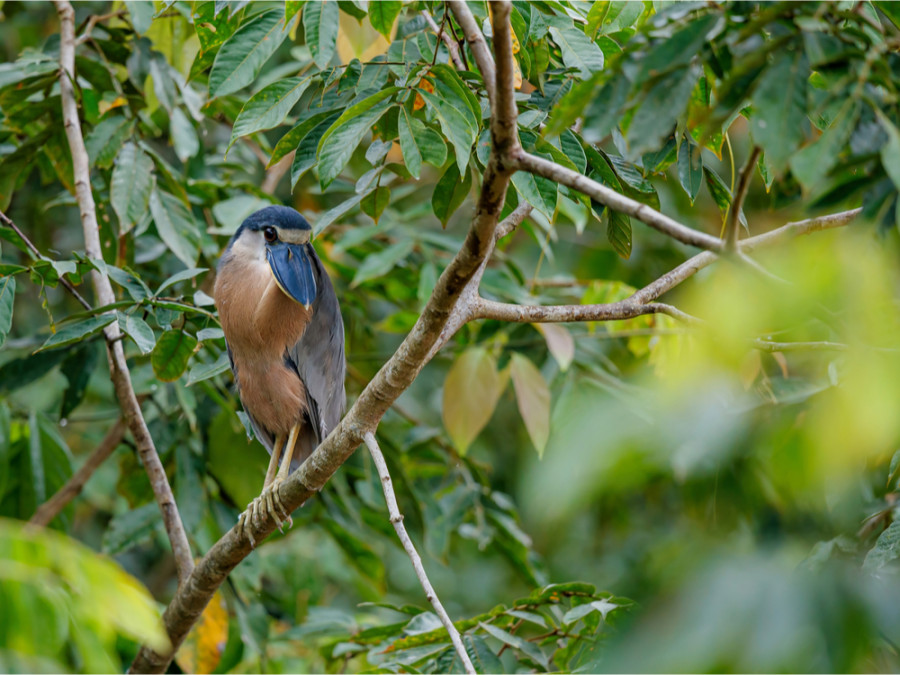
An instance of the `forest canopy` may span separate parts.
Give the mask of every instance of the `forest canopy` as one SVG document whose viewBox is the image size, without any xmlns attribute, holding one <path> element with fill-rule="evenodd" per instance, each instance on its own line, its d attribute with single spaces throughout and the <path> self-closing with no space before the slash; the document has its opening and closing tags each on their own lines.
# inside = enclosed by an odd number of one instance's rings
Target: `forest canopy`
<svg viewBox="0 0 900 675">
<path fill-rule="evenodd" d="M 0 644 L 0 671 L 299 672 L 895 671 L 899 667 L 900 449 L 900 249 L 900 7 L 890 2 L 264 1 L 62 2 L 0 3 Z M 280 533 L 272 519 L 237 531 L 237 517 L 262 488 L 268 460 L 237 397 L 214 297 L 216 262 L 245 217 L 271 204 L 291 205 L 312 223 L 314 246 L 336 288 L 346 334 L 348 412 L 308 461 L 278 489 L 294 525 Z M 406 555 L 417 550 L 433 591 Z"/>
</svg>

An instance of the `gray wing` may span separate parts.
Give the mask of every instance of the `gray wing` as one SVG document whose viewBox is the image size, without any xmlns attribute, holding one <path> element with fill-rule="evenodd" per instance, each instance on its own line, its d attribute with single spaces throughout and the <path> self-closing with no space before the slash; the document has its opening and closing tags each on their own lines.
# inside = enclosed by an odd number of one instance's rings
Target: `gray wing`
<svg viewBox="0 0 900 675">
<path fill-rule="evenodd" d="M 301 339 L 287 350 L 286 356 L 290 359 L 305 387 L 311 425 L 314 429 L 313 449 L 335 428 L 344 413 L 346 402 L 344 381 L 346 369 L 344 350 L 344 328 L 338 300 L 331 281 L 318 257 L 313 253 L 311 257 L 316 276 L 317 291 L 311 319 Z"/>
<path fill-rule="evenodd" d="M 274 445 L 274 437 L 260 425 L 244 406 L 242 407 L 249 420 L 255 436 L 264 446 L 271 456 Z M 235 386 L 239 393 L 238 373 L 237 369 L 230 346 L 226 339 L 226 350 L 234 377 Z"/>
</svg>

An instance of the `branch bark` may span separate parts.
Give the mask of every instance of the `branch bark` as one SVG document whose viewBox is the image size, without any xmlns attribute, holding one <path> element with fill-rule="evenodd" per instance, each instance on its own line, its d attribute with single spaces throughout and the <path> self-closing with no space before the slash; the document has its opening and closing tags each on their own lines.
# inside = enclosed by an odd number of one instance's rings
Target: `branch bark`
<svg viewBox="0 0 900 675">
<path fill-rule="evenodd" d="M 104 331 L 111 378 L 125 421 L 133 436 L 163 518 L 166 531 L 172 547 L 180 582 L 184 581 L 193 569 L 193 560 L 188 542 L 172 491 L 142 413 L 133 388 L 121 340 L 121 333 L 117 322 L 113 321 Z M 65 130 L 72 158 L 76 193 L 85 240 L 85 250 L 88 257 L 103 260 L 95 204 L 91 189 L 89 162 L 80 123 L 73 83 L 75 82 L 75 12 L 68 0 L 54 0 L 61 25 L 60 50 L 60 90 Z M 94 269 L 91 274 L 98 303 L 101 307 L 115 302 L 115 295 L 107 277 Z"/>
<path fill-rule="evenodd" d="M 471 316 L 476 319 L 490 319 L 518 323 L 549 323 L 622 320 L 648 314 L 663 313 L 688 323 L 699 323 L 699 320 L 670 305 L 659 303 L 642 304 L 629 299 L 613 303 L 578 305 L 522 305 L 502 303 L 479 298 Z"/>
<path fill-rule="evenodd" d="M 438 39 L 441 39 L 447 46 L 450 58 L 457 70 L 466 70 L 465 66 L 462 62 L 459 52 L 459 47 L 455 40 L 440 26 L 437 25 L 430 13 L 426 10 L 422 10 L 421 14 L 425 19 L 429 26 L 435 33 Z"/>
<path fill-rule="evenodd" d="M 448 633 L 452 643 L 464 666 L 466 673 L 474 675 L 476 672 L 457 630 L 442 604 L 428 578 L 421 560 L 403 524 L 403 517 L 400 513 L 392 484 L 392 480 L 386 463 L 373 433 L 369 432 L 364 435 L 364 440 L 372 458 L 381 481 L 391 521 L 404 548 L 411 561 L 417 577 L 427 597 Z"/>
<path fill-rule="evenodd" d="M 737 187 L 732 202 L 728 226 L 726 232 L 725 249 L 729 251 L 736 251 L 739 236 L 740 216 L 749 187 L 752 174 L 761 152 L 760 146 L 755 146 L 740 173 Z"/>
<path fill-rule="evenodd" d="M 512 168 L 531 172 L 577 190 L 612 209 L 629 215 L 670 237 L 685 244 L 714 251 L 720 251 L 723 247 L 723 240 L 688 227 L 646 205 L 629 198 L 577 172 L 545 159 L 521 151 L 512 156 Z"/>
<path fill-rule="evenodd" d="M 464 0 L 450 0 L 448 4 L 452 12 L 464 34 L 480 71 L 489 97 L 492 111 L 496 109 L 495 102 L 495 66 L 490 50 L 478 24 Z M 495 49 L 497 43 L 495 36 Z"/>
<path fill-rule="evenodd" d="M 72 476 L 49 500 L 40 505 L 28 522 L 31 526 L 46 526 L 55 519 L 71 500 L 80 494 L 87 481 L 105 460 L 109 457 L 122 441 L 126 427 L 124 421 L 120 418 L 108 432 L 99 445 L 80 468 Z"/>
<path fill-rule="evenodd" d="M 500 212 L 504 203 L 511 173 L 497 155 L 496 148 L 514 148 L 517 144 L 514 118 L 492 120 L 493 148 L 485 170 L 482 186 L 472 223 L 462 247 L 441 275 L 431 296 L 416 324 L 394 354 L 377 373 L 338 425 L 312 454 L 279 488 L 278 496 L 289 512 L 295 510 L 324 486 L 327 481 L 358 447 L 367 432 L 374 432 L 381 418 L 400 394 L 409 386 L 424 366 L 463 293 L 493 247 Z M 143 646 L 129 669 L 131 673 L 165 672 L 175 652 L 208 603 L 213 594 L 236 565 L 252 551 L 249 535 L 256 541 L 263 541 L 275 528 L 275 522 L 270 520 L 245 528 L 241 537 L 234 526 L 201 559 L 191 574 L 180 586 L 164 613 L 163 618 L 172 646 L 167 653 L 159 654 Z M 513 48 L 506 28 L 506 45 L 495 31 L 495 49 L 511 58 Z M 495 22 L 508 21 L 509 5 L 501 3 L 494 10 Z M 515 101 L 511 78 L 496 95 Z M 500 118 L 511 106 L 502 106 L 495 111 L 494 118 Z"/>
</svg>

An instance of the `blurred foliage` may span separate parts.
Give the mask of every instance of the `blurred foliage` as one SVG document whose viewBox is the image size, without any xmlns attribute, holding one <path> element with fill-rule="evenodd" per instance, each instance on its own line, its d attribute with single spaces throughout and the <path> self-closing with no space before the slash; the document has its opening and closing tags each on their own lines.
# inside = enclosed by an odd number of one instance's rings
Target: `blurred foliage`
<svg viewBox="0 0 900 675">
<path fill-rule="evenodd" d="M 892 3 L 512 2 L 519 132 L 524 147 L 716 236 L 728 218 L 737 171 L 755 144 L 763 150 L 740 221 L 752 236 L 812 214 L 863 206 L 859 224 L 758 252 L 767 275 L 725 259 L 672 292 L 671 302 L 705 321 L 691 330 L 662 314 L 609 323 L 532 326 L 485 321 L 466 325 L 389 412 L 378 431 L 411 533 L 479 671 L 893 671 L 900 667 L 897 562 L 900 557 L 898 367 L 897 187 L 900 183 L 900 14 Z M 0 668 L 7 671 L 119 669 L 142 641 L 160 639 L 153 607 L 108 555 L 165 603 L 176 584 L 160 517 L 130 439 L 126 439 L 46 533 L 26 533 L 19 524 L 56 491 L 99 442 L 119 414 L 102 350 L 102 327 L 119 322 L 136 391 L 173 487 L 195 555 L 207 551 L 261 488 L 267 458 L 259 444 L 248 442 L 211 296 L 217 257 L 243 218 L 267 203 L 290 203 L 314 222 L 317 250 L 335 281 L 347 331 L 351 399 L 387 359 L 419 314 L 444 267 L 462 244 L 490 149 L 487 94 L 464 40 L 461 53 L 470 70 L 458 72 L 422 12 L 454 36 L 463 34 L 441 2 L 91 2 L 77 3 L 77 91 L 100 220 L 103 260 L 85 258 L 57 82 L 58 24 L 50 3 L 4 3 L 0 9 L 0 206 L 39 247 L 35 257 L 11 229 L 0 227 L 0 579 Z M 177 658 L 178 668 L 201 672 L 296 671 L 457 672 L 461 667 L 395 539 L 374 468 L 361 452 L 296 516 L 293 531 L 273 537 L 236 568 Z M 488 298 L 527 305 L 617 302 L 683 261 L 691 251 L 563 186 L 521 172 L 512 178 L 504 214 L 524 199 L 536 210 L 500 247 L 481 284 Z M 114 306 L 84 311 L 58 284 L 63 276 L 89 297 L 89 272 L 108 275 L 118 294 Z M 473 1 L 469 6 L 490 41 L 487 5 Z"/>
</svg>

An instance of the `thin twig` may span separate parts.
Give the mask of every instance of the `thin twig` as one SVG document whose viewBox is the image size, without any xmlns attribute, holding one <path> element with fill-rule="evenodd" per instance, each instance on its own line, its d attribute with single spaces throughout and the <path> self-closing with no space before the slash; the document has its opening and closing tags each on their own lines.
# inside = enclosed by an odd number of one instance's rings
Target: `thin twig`
<svg viewBox="0 0 900 675">
<path fill-rule="evenodd" d="M 849 348 L 846 344 L 824 341 L 800 342 L 776 342 L 760 339 L 753 340 L 753 347 L 761 351 L 771 352 L 806 351 L 845 351 Z"/>
<path fill-rule="evenodd" d="M 443 25 L 447 20 L 447 14 L 445 13 L 440 28 L 436 23 L 427 10 L 422 10 L 421 14 L 426 20 L 430 27 L 436 34 L 439 39 L 443 40 L 447 47 L 451 59 L 457 70 L 467 70 L 460 57 L 459 52 L 459 46 L 447 32 L 443 30 Z M 438 51 L 436 46 L 435 51 Z"/>
<path fill-rule="evenodd" d="M 161 512 L 166 531 L 172 547 L 180 584 L 189 576 L 194 566 L 190 548 L 171 488 L 134 391 L 122 344 L 118 339 L 121 334 L 118 323 L 114 321 L 103 330 L 106 341 L 111 380 L 126 423 L 132 434 Z M 61 25 L 60 48 L 60 92 L 65 130 L 72 158 L 76 194 L 88 258 L 103 259 L 94 199 L 91 189 L 89 162 L 80 123 L 73 83 L 75 82 L 75 11 L 68 0 L 54 0 Z M 107 276 L 94 269 L 91 274 L 98 303 L 103 306 L 115 303 L 115 295 Z"/>
<path fill-rule="evenodd" d="M 15 231 L 30 250 L 41 260 L 49 259 L 42 255 L 35 245 L 13 221 L 0 210 L 0 221 Z M 59 277 L 59 282 L 85 309 L 90 310 L 92 309 L 91 305 L 82 297 L 71 283 L 63 277 Z"/>
<path fill-rule="evenodd" d="M 122 441 L 126 427 L 124 421 L 120 418 L 107 433 L 99 445 L 80 468 L 71 477 L 50 499 L 40 505 L 28 522 L 33 526 L 46 526 L 67 506 L 70 501 L 80 494 L 87 481 L 105 460 L 109 457 Z"/>
<path fill-rule="evenodd" d="M 262 192 L 270 195 L 274 193 L 282 177 L 290 170 L 296 151 L 291 151 L 267 170 L 266 175 L 261 185 Z"/>
<path fill-rule="evenodd" d="M 732 252 L 736 251 L 739 235 L 740 217 L 755 167 L 761 153 L 759 145 L 754 147 L 740 173 L 736 190 L 732 201 L 725 241 L 725 250 Z"/>
<path fill-rule="evenodd" d="M 494 238 L 498 241 L 515 231 L 524 220 L 530 215 L 534 207 L 527 202 L 523 201 L 498 225 Z"/>
<path fill-rule="evenodd" d="M 473 319 L 490 319 L 518 323 L 546 323 L 624 320 L 647 314 L 663 313 L 689 324 L 702 323 L 699 319 L 683 312 L 670 305 L 659 303 L 643 304 L 628 300 L 611 303 L 576 305 L 523 305 L 503 303 L 479 298 L 472 312 Z"/>
<path fill-rule="evenodd" d="M 380 479 L 385 497 L 391 522 L 405 550 L 411 561 L 417 577 L 427 597 L 448 633 L 455 649 L 462 662 L 466 672 L 472 674 L 476 673 L 463 644 L 460 635 L 443 606 L 428 578 L 421 560 L 403 524 L 403 516 L 400 514 L 389 471 L 383 456 L 373 433 L 368 431 L 363 438 L 371 455 Z"/>
</svg>

